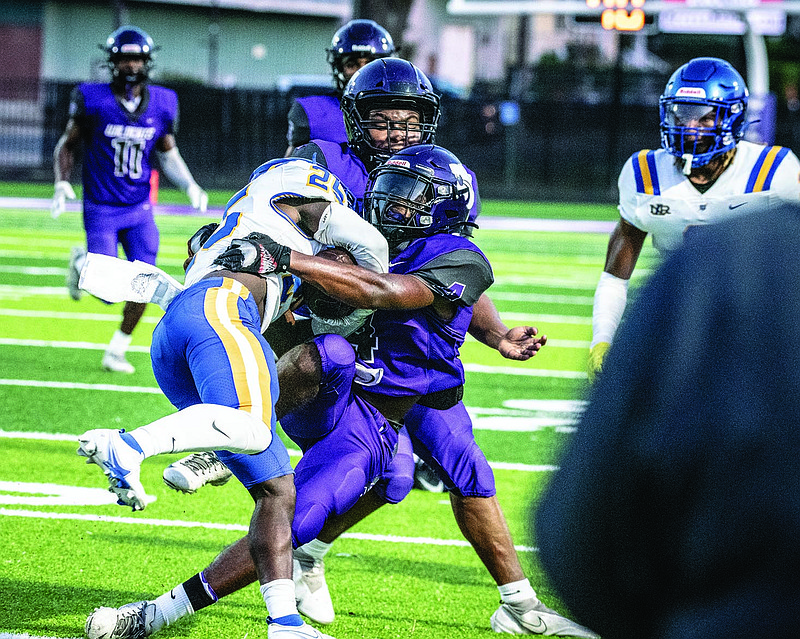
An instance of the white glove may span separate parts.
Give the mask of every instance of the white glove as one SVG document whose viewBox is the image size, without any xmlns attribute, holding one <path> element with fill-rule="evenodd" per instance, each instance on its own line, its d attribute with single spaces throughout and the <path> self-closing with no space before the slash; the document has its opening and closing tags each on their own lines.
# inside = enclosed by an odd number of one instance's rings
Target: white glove
<svg viewBox="0 0 800 639">
<path fill-rule="evenodd" d="M 76 199 L 76 196 L 72 186 L 68 181 L 59 181 L 55 183 L 55 189 L 50 211 L 52 219 L 57 219 L 65 210 L 65 200 L 68 199 L 72 200 Z"/>
<path fill-rule="evenodd" d="M 208 197 L 207 193 L 196 183 L 191 183 L 186 191 L 191 203 L 191 206 L 197 211 L 204 213 L 207 211 Z"/>
</svg>

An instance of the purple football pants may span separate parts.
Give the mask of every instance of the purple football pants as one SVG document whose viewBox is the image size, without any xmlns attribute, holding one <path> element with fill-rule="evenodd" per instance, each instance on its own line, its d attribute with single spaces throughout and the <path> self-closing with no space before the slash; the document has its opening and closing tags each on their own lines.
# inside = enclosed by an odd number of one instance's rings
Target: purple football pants
<svg viewBox="0 0 800 639">
<path fill-rule="evenodd" d="M 386 471 L 397 447 L 398 433 L 375 408 L 353 394 L 351 388 L 355 373 L 355 356 L 352 346 L 339 335 L 322 335 L 313 340 L 321 356 L 322 374 L 319 393 L 313 401 L 281 418 L 282 429 L 304 452 L 295 469 L 296 505 L 292 529 L 295 548 L 317 537 L 328 517 L 346 512 Z"/>
<path fill-rule="evenodd" d="M 121 245 L 129 261 L 139 260 L 154 265 L 159 247 L 159 233 L 154 220 L 151 204 L 147 201 L 127 207 L 102 205 L 84 201 L 83 210 L 84 227 L 86 231 L 87 248 L 89 252 L 118 257 L 118 245 Z"/>
<path fill-rule="evenodd" d="M 490 497 L 496 494 L 494 475 L 483 452 L 474 439 L 471 420 L 462 401 L 449 409 L 439 410 L 416 404 L 404 419 L 405 428 L 401 430 L 397 454 L 379 482 L 375 486 L 376 491 L 387 503 L 399 503 L 410 491 L 413 486 L 414 465 L 412 451 L 424 460 L 443 481 L 447 490 L 466 497 Z"/>
</svg>

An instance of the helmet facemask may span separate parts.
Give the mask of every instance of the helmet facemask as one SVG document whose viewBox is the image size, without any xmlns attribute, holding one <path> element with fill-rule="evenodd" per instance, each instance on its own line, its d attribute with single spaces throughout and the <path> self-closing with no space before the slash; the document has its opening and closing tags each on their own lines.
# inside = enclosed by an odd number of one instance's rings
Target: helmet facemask
<svg viewBox="0 0 800 639">
<path fill-rule="evenodd" d="M 690 101 L 673 98 L 661 99 L 661 130 L 662 146 L 671 154 L 691 162 L 691 168 L 703 166 L 735 147 L 741 136 L 735 133 L 737 126 L 741 129 L 740 123 L 743 119 L 744 106 L 741 102 L 721 103 L 709 100 Z"/>
<path fill-rule="evenodd" d="M 370 188 L 365 194 L 364 208 L 366 217 L 386 238 L 392 256 L 399 254 L 408 243 L 416 239 L 444 232 L 461 232 L 468 216 L 467 202 L 469 198 L 468 187 L 464 184 L 459 185 L 433 176 L 424 175 L 422 166 L 414 170 L 400 166 L 385 165 L 377 168 L 370 181 Z"/>
</svg>

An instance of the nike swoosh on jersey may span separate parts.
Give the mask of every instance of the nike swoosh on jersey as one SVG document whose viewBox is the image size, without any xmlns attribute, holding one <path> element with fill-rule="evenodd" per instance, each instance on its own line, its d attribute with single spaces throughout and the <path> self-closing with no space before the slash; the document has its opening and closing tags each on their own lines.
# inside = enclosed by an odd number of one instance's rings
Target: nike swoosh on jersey
<svg viewBox="0 0 800 639">
<path fill-rule="evenodd" d="M 729 210 L 733 210 L 738 208 L 747 204 L 747 202 L 740 202 L 742 203 L 734 204 L 729 204 Z"/>
</svg>

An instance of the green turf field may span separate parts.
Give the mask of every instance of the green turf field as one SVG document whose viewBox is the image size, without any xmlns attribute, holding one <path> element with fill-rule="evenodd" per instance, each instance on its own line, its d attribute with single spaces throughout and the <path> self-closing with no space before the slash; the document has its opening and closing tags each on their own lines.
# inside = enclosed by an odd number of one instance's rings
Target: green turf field
<svg viewBox="0 0 800 639">
<path fill-rule="evenodd" d="M 134 428 L 171 412 L 171 406 L 159 392 L 149 365 L 148 344 L 161 310 L 149 308 L 134 337 L 130 360 L 138 370 L 131 376 L 110 374 L 100 368 L 102 350 L 119 324 L 120 306 L 108 306 L 88 297 L 74 303 L 63 288 L 69 249 L 84 240 L 79 214 L 67 212 L 55 222 L 45 210 L 4 209 L 0 211 L 0 391 L 2 465 L 0 469 L 0 633 L 67 638 L 82 636 L 83 622 L 96 605 L 114 606 L 159 595 L 203 568 L 222 548 L 244 534 L 251 512 L 250 497 L 237 481 L 190 496 L 172 492 L 161 483 L 161 471 L 178 456 L 149 459 L 143 464 L 143 484 L 158 499 L 139 514 L 115 505 L 98 468 L 75 456 L 76 436 L 89 428 Z M 474 417 L 477 439 L 495 468 L 499 497 L 528 575 L 541 598 L 561 611 L 538 566 L 528 514 L 558 461 L 558 452 L 573 430 L 574 414 L 584 394 L 593 291 L 603 265 L 607 236 L 602 234 L 478 231 L 475 238 L 493 263 L 496 281 L 489 293 L 508 325 L 533 324 L 550 337 L 547 347 L 528 363 L 510 362 L 471 340 L 461 352 L 467 369 L 465 402 Z M 400 505 L 382 509 L 336 543 L 325 564 L 338 618 L 324 630 L 339 639 L 448 638 L 470 639 L 490 636 L 489 617 L 498 605 L 498 593 L 491 579 L 457 529 L 446 496 L 415 491 Z M 266 611 L 257 588 L 252 586 L 158 634 L 163 637 L 267 639 Z M 160 266 L 180 279 L 186 239 L 207 218 L 158 216 L 161 238 Z M 484 214 L 614 220 L 614 207 L 535 205 L 485 202 Z M 3 185 L 0 195 L 50 197 L 53 189 Z M 649 242 L 635 274 L 641 279 L 656 262 Z M 215 193 L 211 204 L 222 205 L 226 195 Z"/>
</svg>

